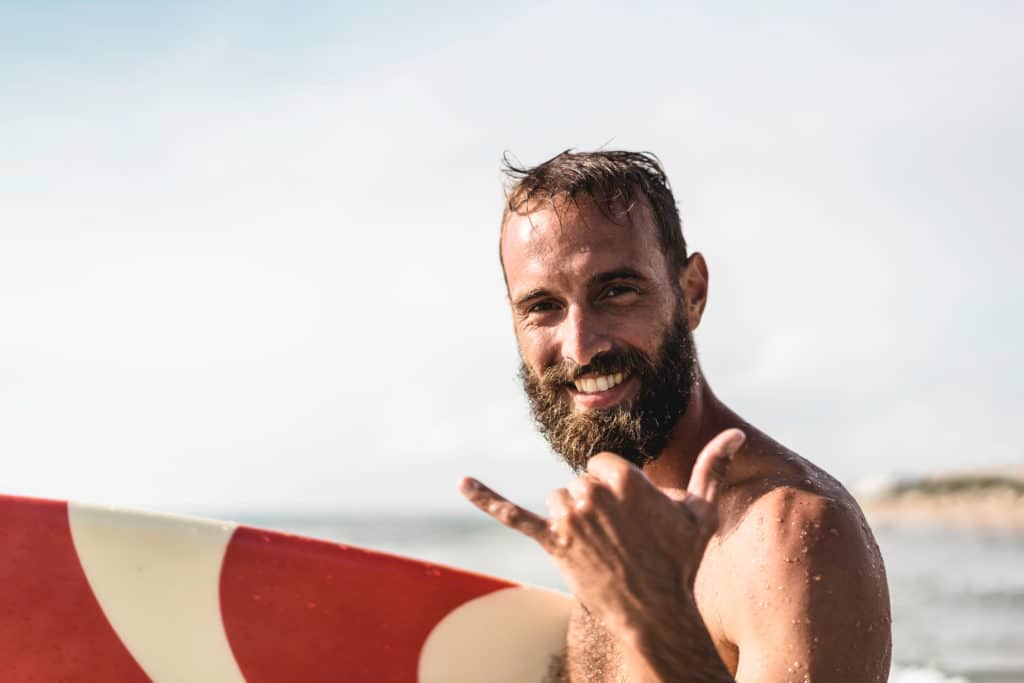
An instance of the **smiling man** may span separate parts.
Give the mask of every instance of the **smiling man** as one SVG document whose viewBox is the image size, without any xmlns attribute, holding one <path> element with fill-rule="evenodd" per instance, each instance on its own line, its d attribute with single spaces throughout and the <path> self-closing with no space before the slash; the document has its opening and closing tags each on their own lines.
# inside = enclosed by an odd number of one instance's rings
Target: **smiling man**
<svg viewBox="0 0 1024 683">
<path fill-rule="evenodd" d="M 511 181 L 501 227 L 500 252 L 521 359 L 523 385 L 540 429 L 579 477 L 550 494 L 546 518 L 525 510 L 473 479 L 463 480 L 462 491 L 473 503 L 503 523 L 535 539 L 550 553 L 579 602 L 570 622 L 562 678 L 571 681 L 728 681 L 776 683 L 782 681 L 872 682 L 887 680 L 891 647 L 889 603 L 885 573 L 877 547 L 856 503 L 835 479 L 743 420 L 714 395 L 698 364 L 692 334 L 701 322 L 709 291 L 708 265 L 699 253 L 688 254 L 672 192 L 657 158 L 641 153 L 605 151 L 561 154 L 534 168 L 505 167 Z"/>
</svg>

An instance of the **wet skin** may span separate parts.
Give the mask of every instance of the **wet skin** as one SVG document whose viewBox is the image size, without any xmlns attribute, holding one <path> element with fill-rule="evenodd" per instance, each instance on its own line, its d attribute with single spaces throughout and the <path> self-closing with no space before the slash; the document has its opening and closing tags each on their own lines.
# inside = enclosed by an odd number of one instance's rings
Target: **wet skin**
<svg viewBox="0 0 1024 683">
<path fill-rule="evenodd" d="M 801 681 L 860 682 L 887 680 L 891 647 L 889 603 L 882 558 L 858 507 L 842 486 L 823 471 L 775 442 L 723 405 L 699 371 L 691 400 L 660 457 L 640 470 L 611 452 L 591 457 L 584 474 L 549 496 L 547 518 L 523 509 L 473 479 L 463 480 L 462 491 L 473 503 L 503 523 L 537 540 L 551 555 L 580 603 L 570 621 L 564 677 L 572 681 Z M 501 246 L 516 337 L 524 363 L 535 373 L 568 358 L 584 367 L 597 353 L 631 346 L 652 355 L 664 336 L 681 295 L 689 330 L 700 325 L 708 294 L 708 269 L 701 254 L 693 254 L 679 272 L 671 272 L 660 247 L 649 207 L 643 202 L 613 220 L 585 201 L 578 209 L 548 207 L 510 217 L 503 229 Z M 592 393 L 566 387 L 566 398 L 577 412 L 629 401 L 639 389 L 637 380 L 628 378 L 619 385 Z"/>
</svg>

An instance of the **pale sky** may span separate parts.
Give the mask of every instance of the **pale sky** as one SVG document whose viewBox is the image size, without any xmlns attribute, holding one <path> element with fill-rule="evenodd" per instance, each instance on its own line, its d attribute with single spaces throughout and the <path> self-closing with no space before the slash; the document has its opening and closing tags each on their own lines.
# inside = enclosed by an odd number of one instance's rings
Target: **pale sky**
<svg viewBox="0 0 1024 683">
<path fill-rule="evenodd" d="M 347 3 L 123 3 L 0 4 L 0 491 L 185 512 L 398 508 L 466 509 L 454 486 L 471 473 L 534 508 L 571 476 L 534 432 L 515 374 L 517 359 L 496 252 L 503 151 L 534 164 L 568 147 L 644 149 L 660 155 L 674 185 L 689 246 L 706 254 L 711 272 L 710 303 L 696 340 L 706 374 L 719 395 L 752 422 L 853 486 L 864 478 L 1024 460 L 1019 432 L 1024 405 L 1024 296 L 1019 263 L 1024 241 L 1024 11 L 1018 3 L 777 3 L 633 3 L 619 10 L 588 1 L 480 7 L 473 3 L 394 4 L 380 10 Z"/>
</svg>

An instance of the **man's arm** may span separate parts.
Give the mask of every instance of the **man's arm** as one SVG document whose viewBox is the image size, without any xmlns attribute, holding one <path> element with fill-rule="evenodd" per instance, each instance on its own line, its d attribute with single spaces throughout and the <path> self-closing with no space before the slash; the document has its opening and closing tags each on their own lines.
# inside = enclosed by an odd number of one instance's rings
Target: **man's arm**
<svg viewBox="0 0 1024 683">
<path fill-rule="evenodd" d="M 839 683 L 864 683 L 887 680 L 891 653 L 891 622 L 885 572 L 878 549 L 856 503 L 842 490 L 831 496 L 795 487 L 778 487 L 753 503 L 736 530 L 724 543 L 720 557 L 729 558 L 713 569 L 728 578 L 729 594 L 721 607 L 727 637 L 739 650 L 736 680 L 740 683 L 774 683 L 780 681 L 827 681 Z"/>
<path fill-rule="evenodd" d="M 692 598 L 687 604 L 674 606 L 662 604 L 659 609 L 649 611 L 642 619 L 620 629 L 625 679 L 631 683 L 667 683 L 675 681 L 687 681 L 695 683 L 733 683 L 734 679 L 718 655 L 711 637 Z"/>
</svg>

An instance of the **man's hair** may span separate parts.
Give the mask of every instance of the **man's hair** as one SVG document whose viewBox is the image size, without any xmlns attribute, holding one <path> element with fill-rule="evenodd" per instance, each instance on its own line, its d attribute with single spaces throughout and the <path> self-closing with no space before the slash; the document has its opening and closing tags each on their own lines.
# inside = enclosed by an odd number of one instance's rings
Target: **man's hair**
<svg viewBox="0 0 1024 683">
<path fill-rule="evenodd" d="M 687 252 L 676 203 L 666 175 L 657 157 L 649 152 L 612 151 L 578 152 L 567 150 L 532 168 L 517 165 L 505 153 L 502 169 L 507 181 L 505 206 L 502 218 L 502 231 L 512 213 L 528 213 L 543 202 L 556 209 L 566 200 L 578 207 L 580 198 L 592 201 L 608 217 L 633 209 L 639 196 L 645 197 L 652 210 L 660 243 L 672 272 L 677 272 L 686 262 Z"/>
</svg>

